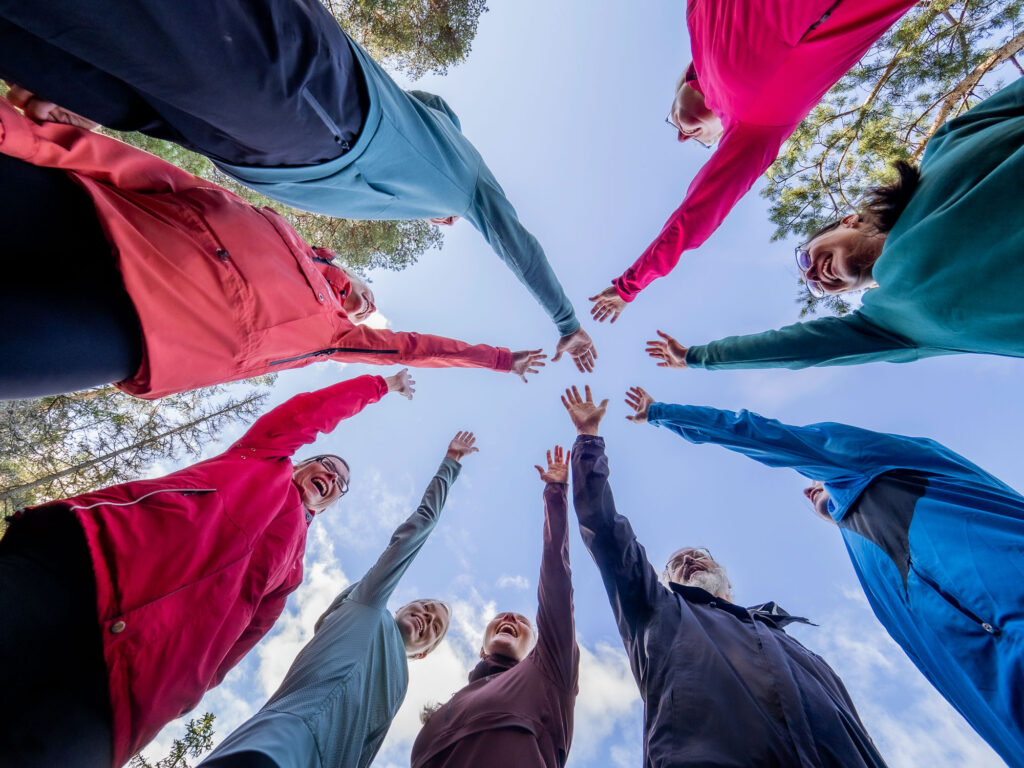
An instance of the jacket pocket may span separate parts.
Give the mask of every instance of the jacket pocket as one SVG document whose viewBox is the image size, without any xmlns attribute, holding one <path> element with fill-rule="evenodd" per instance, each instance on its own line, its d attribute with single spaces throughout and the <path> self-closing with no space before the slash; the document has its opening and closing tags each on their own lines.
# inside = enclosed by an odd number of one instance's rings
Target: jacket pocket
<svg viewBox="0 0 1024 768">
<path fill-rule="evenodd" d="M 963 602 L 948 590 L 941 586 L 927 574 L 918 569 L 912 560 L 909 565 L 909 570 L 924 584 L 928 587 L 956 613 L 975 625 L 986 633 L 992 635 L 1000 635 L 1002 630 L 992 621 L 987 621 L 968 608 Z"/>
<path fill-rule="evenodd" d="M 349 143 L 343 139 L 342 132 L 339 127 L 320 103 L 312 94 L 307 87 L 303 87 L 301 93 L 302 97 L 328 129 L 343 151 L 348 151 L 350 147 Z"/>
<path fill-rule="evenodd" d="M 835 10 L 842 0 L 836 0 L 822 15 L 819 19 L 809 26 L 800 38 L 798 42 L 802 42 L 816 29 L 828 19 Z"/>
</svg>

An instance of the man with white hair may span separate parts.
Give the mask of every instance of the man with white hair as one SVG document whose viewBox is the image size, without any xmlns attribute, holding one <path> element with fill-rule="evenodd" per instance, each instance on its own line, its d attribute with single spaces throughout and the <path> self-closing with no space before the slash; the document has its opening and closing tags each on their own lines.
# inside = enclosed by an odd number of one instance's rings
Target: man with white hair
<svg viewBox="0 0 1024 768">
<path fill-rule="evenodd" d="M 728 576 L 706 548 L 685 547 L 676 551 L 669 560 L 661 583 L 626 518 L 617 513 L 608 480 L 609 465 L 598 429 L 608 401 L 596 405 L 587 386 L 585 399 L 574 386 L 562 399 L 579 435 L 572 450 L 573 496 L 583 541 L 599 567 L 644 705 L 644 768 L 721 765 L 882 767 L 885 763 L 864 727 L 841 680 L 828 665 L 785 632 L 787 624 L 808 620 L 789 615 L 772 601 L 748 609 L 733 603 Z"/>
</svg>

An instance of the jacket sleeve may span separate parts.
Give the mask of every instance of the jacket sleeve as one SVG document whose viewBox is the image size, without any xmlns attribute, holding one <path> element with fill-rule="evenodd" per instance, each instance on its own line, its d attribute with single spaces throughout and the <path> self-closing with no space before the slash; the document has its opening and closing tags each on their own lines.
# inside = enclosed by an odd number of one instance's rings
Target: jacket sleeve
<svg viewBox="0 0 1024 768">
<path fill-rule="evenodd" d="M 690 347 L 685 358 L 689 367 L 715 370 L 765 368 L 782 368 L 797 369 L 815 366 L 849 365 L 880 361 L 895 362 L 910 362 L 929 356 L 949 353 L 944 350 L 919 347 L 902 337 L 887 331 L 865 320 L 858 311 L 842 317 L 824 317 L 757 334 L 727 337 L 707 344 Z"/>
<path fill-rule="evenodd" d="M 261 600 L 249 624 L 225 657 L 218 668 L 213 685 L 219 685 L 227 673 L 263 638 L 276 622 L 285 608 L 288 595 L 294 592 L 301 580 L 301 573 L 299 578 L 282 585 Z"/>
<path fill-rule="evenodd" d="M 81 174 L 123 190 L 135 191 L 176 192 L 196 187 L 219 189 L 216 185 L 200 179 L 149 153 L 104 135 L 69 125 L 50 123 L 37 124 L 25 117 L 4 99 L 0 98 L 0 151 L 38 166 L 49 167 Z"/>
<path fill-rule="evenodd" d="M 572 453 L 573 492 L 575 508 L 583 541 L 598 567 L 615 616 L 619 631 L 628 651 L 635 646 L 634 642 L 665 590 L 659 583 L 657 574 L 649 562 L 644 549 L 637 541 L 629 521 L 616 511 L 608 480 L 609 470 L 602 437 L 582 435 L 577 438 Z"/>
<path fill-rule="evenodd" d="M 793 125 L 779 126 L 750 125 L 739 122 L 727 127 L 717 148 L 692 181 L 681 204 L 667 221 L 659 235 L 630 268 L 612 282 L 623 299 L 630 302 L 654 280 L 667 274 L 673 270 L 684 251 L 699 247 L 714 233 L 732 209 L 777 157 L 781 143 L 795 130 Z"/>
<path fill-rule="evenodd" d="M 337 337 L 338 350 L 331 354 L 331 359 L 344 362 L 358 362 L 382 365 L 401 364 L 419 367 L 465 367 L 482 368 L 505 372 L 512 369 L 512 354 L 509 349 L 481 344 L 473 345 L 454 339 L 434 335 L 376 329 L 359 325 Z"/>
<path fill-rule="evenodd" d="M 316 391 L 295 396 L 259 418 L 247 432 L 229 450 L 251 453 L 261 458 L 290 457 L 303 445 L 315 441 L 319 433 L 329 433 L 341 421 L 357 414 L 366 406 L 379 400 L 388 392 L 387 385 L 383 377 L 367 375 L 344 381 Z"/>
<path fill-rule="evenodd" d="M 533 654 L 535 661 L 551 679 L 564 689 L 575 691 L 578 685 L 579 651 L 576 641 L 568 535 L 567 504 L 567 485 L 563 483 L 548 483 L 544 490 L 545 517 L 540 575 L 538 587 L 538 609 L 537 618 L 538 642 Z"/>
<path fill-rule="evenodd" d="M 401 578 L 424 544 L 437 523 L 451 486 L 457 478 L 461 468 L 460 463 L 446 456 L 429 484 L 415 512 L 396 529 L 387 547 L 375 563 L 351 591 L 350 599 L 369 605 L 384 608 Z"/>
<path fill-rule="evenodd" d="M 498 183 L 482 160 L 472 202 L 464 216 L 482 235 L 496 253 L 548 314 L 557 327 L 559 334 L 563 336 L 575 332 L 580 326 L 574 311 L 539 242 L 520 222 L 515 210 Z"/>
</svg>

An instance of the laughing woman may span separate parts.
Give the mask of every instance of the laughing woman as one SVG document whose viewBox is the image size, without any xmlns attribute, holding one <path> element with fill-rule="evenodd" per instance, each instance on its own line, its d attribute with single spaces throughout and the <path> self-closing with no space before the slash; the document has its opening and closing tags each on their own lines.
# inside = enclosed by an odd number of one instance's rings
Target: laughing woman
<svg viewBox="0 0 1024 768">
<path fill-rule="evenodd" d="M 1024 195 L 1020 194 L 1024 170 L 1024 81 L 1023 77 L 941 128 L 929 142 L 920 171 L 900 163 L 898 183 L 869 193 L 861 210 L 823 229 L 797 252 L 798 264 L 812 293 L 834 295 L 869 287 L 861 308 L 845 316 L 821 318 L 758 334 L 724 338 L 705 345 L 686 347 L 663 333 L 661 340 L 649 342 L 648 353 L 664 366 L 716 369 L 786 367 L 856 364 L 876 361 L 905 362 L 951 353 L 983 353 L 1024 358 Z"/>
</svg>

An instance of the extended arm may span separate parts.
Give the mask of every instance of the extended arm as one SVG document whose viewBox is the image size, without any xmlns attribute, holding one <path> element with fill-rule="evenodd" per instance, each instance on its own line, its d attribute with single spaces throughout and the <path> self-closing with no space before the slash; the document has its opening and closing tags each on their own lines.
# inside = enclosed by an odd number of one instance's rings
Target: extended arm
<svg viewBox="0 0 1024 768">
<path fill-rule="evenodd" d="M 713 369 L 789 368 L 796 369 L 814 366 L 846 365 L 880 361 L 908 362 L 932 355 L 943 354 L 941 350 L 917 347 L 907 340 L 870 323 L 858 311 L 842 317 L 825 317 L 757 334 L 727 337 L 707 344 L 689 347 L 685 359 L 687 367 Z"/>
<path fill-rule="evenodd" d="M 471 207 L 463 214 L 483 236 L 493 249 L 547 313 L 557 327 L 560 337 L 572 334 L 580 328 L 575 312 L 536 238 L 520 223 L 515 210 L 491 172 L 482 161 Z"/>
<path fill-rule="evenodd" d="M 473 345 L 454 339 L 434 335 L 376 329 L 360 325 L 354 327 L 336 339 L 337 349 L 331 355 L 331 359 L 343 362 L 358 362 L 383 365 L 404 364 L 419 367 L 463 367 L 484 368 L 504 372 L 512 369 L 512 354 L 509 349 L 481 344 Z"/>
<path fill-rule="evenodd" d="M 562 459 L 561 448 L 556 448 L 556 463 L 549 460 L 549 474 L 541 473 L 546 482 L 543 494 L 545 514 L 542 557 L 538 587 L 538 610 L 537 617 L 538 643 L 532 657 L 562 689 L 575 690 L 578 682 L 579 651 L 575 638 L 574 612 L 568 537 L 567 492 L 568 468 Z"/>
<path fill-rule="evenodd" d="M 240 450 L 265 458 L 271 456 L 289 457 L 302 445 L 313 442 L 319 433 L 331 432 L 340 421 L 358 413 L 366 406 L 379 400 L 389 391 L 385 378 L 367 375 L 339 383 L 313 392 L 297 395 L 264 415 L 232 446 L 232 450 Z"/>
<path fill-rule="evenodd" d="M 612 281 L 620 297 L 626 301 L 631 301 L 654 280 L 669 273 L 675 267 L 684 251 L 699 247 L 719 226 L 732 209 L 777 157 L 780 146 L 793 130 L 795 126 L 766 126 L 737 123 L 727 128 L 717 149 L 692 181 L 682 203 L 671 216 L 656 239 L 652 242 L 636 262 L 619 277 Z"/>
</svg>

